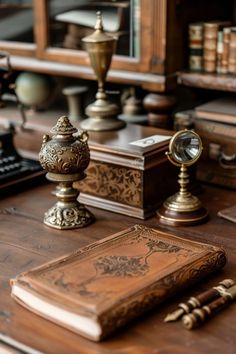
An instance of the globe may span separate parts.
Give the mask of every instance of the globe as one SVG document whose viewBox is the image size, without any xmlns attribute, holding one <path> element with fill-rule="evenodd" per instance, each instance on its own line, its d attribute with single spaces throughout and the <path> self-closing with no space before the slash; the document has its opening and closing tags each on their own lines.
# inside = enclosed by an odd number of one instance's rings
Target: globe
<svg viewBox="0 0 236 354">
<path fill-rule="evenodd" d="M 40 74 L 28 72 L 22 72 L 17 76 L 15 83 L 15 90 L 20 102 L 24 105 L 33 108 L 37 108 L 48 100 L 52 90 L 52 87 L 50 79 L 47 75 Z"/>
</svg>

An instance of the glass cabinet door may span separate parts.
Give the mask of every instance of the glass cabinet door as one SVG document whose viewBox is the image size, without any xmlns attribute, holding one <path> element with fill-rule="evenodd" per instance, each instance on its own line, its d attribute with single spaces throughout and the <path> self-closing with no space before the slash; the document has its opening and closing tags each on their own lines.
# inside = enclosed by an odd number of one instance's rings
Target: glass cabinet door
<svg viewBox="0 0 236 354">
<path fill-rule="evenodd" d="M 18 57 L 30 57 L 37 59 L 31 65 L 38 70 L 55 71 L 53 63 L 57 62 L 69 66 L 64 68 L 66 73 L 72 69 L 69 65 L 76 65 L 73 70 L 85 77 L 91 78 L 90 64 L 88 56 L 82 45 L 82 38 L 92 33 L 96 22 L 96 13 L 99 9 L 102 13 L 105 31 L 112 36 L 117 37 L 117 48 L 112 60 L 111 69 L 115 70 L 112 80 L 116 82 L 136 82 L 137 76 L 140 83 L 147 81 L 149 85 L 163 89 L 163 77 L 157 78 L 150 75 L 155 74 L 164 75 L 165 71 L 167 43 L 166 38 L 167 0 L 42 0 L 0 0 L 0 50 L 6 50 L 11 54 L 17 56 L 16 61 L 19 68 L 27 67 L 26 61 L 22 61 Z"/>
<path fill-rule="evenodd" d="M 139 8 L 139 0 L 124 0 L 117 1 L 111 0 L 105 1 L 83 0 L 49 0 L 48 5 L 49 37 L 49 47 L 64 48 L 75 50 L 83 50 L 82 42 L 82 38 L 93 33 L 96 20 L 96 12 L 99 11 L 102 13 L 104 30 L 107 34 L 117 38 L 117 43 L 116 54 L 124 56 L 135 57 L 139 57 L 138 46 L 138 29 L 140 21 L 137 19 Z M 136 16 L 136 20 L 134 22 L 134 16 Z"/>
<path fill-rule="evenodd" d="M 37 54 L 39 58 L 66 63 L 89 66 L 87 53 L 83 49 L 82 38 L 93 33 L 96 22 L 96 12 L 101 10 L 103 18 L 104 29 L 106 33 L 117 38 L 117 47 L 116 52 L 113 58 L 111 67 L 118 70 L 137 71 L 137 69 L 147 72 L 150 65 L 150 52 L 152 49 L 152 38 L 151 34 L 153 23 L 153 3 L 157 0 L 103 0 L 99 1 L 95 0 L 44 0 L 38 1 L 34 0 L 36 17 L 40 17 L 40 21 L 37 19 Z"/>
<path fill-rule="evenodd" d="M 9 41 L 21 42 L 32 43 L 34 42 L 33 27 L 33 13 L 32 0 L 0 0 L 0 40 Z"/>
</svg>

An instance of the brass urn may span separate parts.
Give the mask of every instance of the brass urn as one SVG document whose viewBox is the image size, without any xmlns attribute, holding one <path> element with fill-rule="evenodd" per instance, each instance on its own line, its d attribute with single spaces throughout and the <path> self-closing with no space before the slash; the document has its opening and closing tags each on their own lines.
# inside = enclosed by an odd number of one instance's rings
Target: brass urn
<svg viewBox="0 0 236 354">
<path fill-rule="evenodd" d="M 77 200 L 79 193 L 77 189 L 73 188 L 73 182 L 81 180 L 86 176 L 84 172 L 88 165 L 90 160 L 90 153 L 87 141 L 88 137 L 87 131 L 81 131 L 76 137 L 75 135 L 78 131 L 70 122 L 67 116 L 63 116 L 58 119 L 57 123 L 51 130 L 52 135 L 51 139 L 48 135 L 43 135 L 43 141 L 39 156 L 39 160 L 43 168 L 48 172 L 46 176 L 48 180 L 59 183 L 55 194 L 58 199 L 57 203 L 45 213 L 44 220 L 45 224 L 54 228 L 61 229 L 72 229 L 86 226 L 94 220 L 94 215 L 81 204 Z"/>
<path fill-rule="evenodd" d="M 109 101 L 104 88 L 105 80 L 112 60 L 112 56 L 115 50 L 117 39 L 105 33 L 103 27 L 103 23 L 101 13 L 97 11 L 97 20 L 94 33 L 82 39 L 82 40 L 89 55 L 91 65 L 98 81 L 98 89 L 95 102 L 91 103 L 86 109 L 86 113 L 89 117 L 81 122 L 80 125 L 82 129 L 97 131 L 103 131 L 116 130 L 125 127 L 125 122 L 118 119 L 117 116 L 119 112 L 119 108 L 116 104 Z"/>
</svg>

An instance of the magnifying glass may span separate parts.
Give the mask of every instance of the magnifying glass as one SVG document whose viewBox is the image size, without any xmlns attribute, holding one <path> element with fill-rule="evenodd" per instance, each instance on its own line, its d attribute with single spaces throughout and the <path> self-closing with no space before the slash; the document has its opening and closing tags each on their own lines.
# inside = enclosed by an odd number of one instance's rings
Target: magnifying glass
<svg viewBox="0 0 236 354">
<path fill-rule="evenodd" d="M 170 162 L 180 168 L 179 178 L 178 180 L 180 187 L 179 191 L 175 194 L 167 199 L 162 206 L 157 212 L 157 217 L 160 223 L 175 226 L 192 225 L 201 223 L 207 220 L 208 216 L 208 212 L 202 205 L 199 199 L 188 191 L 187 186 L 189 180 L 189 176 L 187 171 L 187 167 L 195 163 L 199 158 L 202 152 L 202 142 L 199 135 L 192 130 L 181 130 L 174 135 L 170 141 L 169 146 L 169 150 L 166 154 Z"/>
<path fill-rule="evenodd" d="M 202 143 L 200 138 L 198 134 L 191 130 L 181 130 L 174 135 L 171 140 L 169 146 L 169 151 L 167 155 L 171 160 L 172 163 L 179 165 L 184 164 L 188 166 L 196 162 L 200 156 L 202 151 Z"/>
</svg>

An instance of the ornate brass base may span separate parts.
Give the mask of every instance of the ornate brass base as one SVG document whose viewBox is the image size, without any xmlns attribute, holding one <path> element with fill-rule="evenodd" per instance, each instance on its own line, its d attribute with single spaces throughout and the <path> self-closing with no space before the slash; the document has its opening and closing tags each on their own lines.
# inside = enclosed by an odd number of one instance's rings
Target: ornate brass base
<svg viewBox="0 0 236 354">
<path fill-rule="evenodd" d="M 110 103 L 107 99 L 106 94 L 102 92 L 98 92 L 96 96 L 97 100 L 86 108 L 86 114 L 90 117 L 80 122 L 80 126 L 83 130 L 94 131 L 106 131 L 117 130 L 123 128 L 126 124 L 125 122 L 116 118 L 119 111 L 117 104 Z"/>
<path fill-rule="evenodd" d="M 58 229 L 72 229 L 84 227 L 90 224 L 94 221 L 94 217 L 92 213 L 81 204 L 77 202 L 77 206 L 76 204 L 72 206 L 64 204 L 62 207 L 61 202 L 57 202 L 56 204 L 45 213 L 44 219 L 44 223 L 49 226 Z"/>
<path fill-rule="evenodd" d="M 165 201 L 163 205 L 157 212 L 157 217 L 160 223 L 167 225 L 176 226 L 188 226 L 202 223 L 206 221 L 208 217 L 208 213 L 206 209 L 202 205 L 199 199 L 195 196 L 188 192 L 187 187 L 189 180 L 186 166 L 182 163 L 180 170 L 179 178 L 178 181 L 180 185 L 180 189 L 177 193 L 170 197 Z"/>
<path fill-rule="evenodd" d="M 168 198 L 163 205 L 157 212 L 157 217 L 160 223 L 167 225 L 174 226 L 188 226 L 202 223 L 206 221 L 208 217 L 208 213 L 206 209 L 202 207 L 201 203 L 197 197 L 190 194 L 191 193 L 185 192 L 183 196 L 179 191 L 175 195 Z"/>
<path fill-rule="evenodd" d="M 81 122 L 80 126 L 83 130 L 94 131 L 106 131 L 117 130 L 122 128 L 125 126 L 125 122 L 112 117 L 108 117 L 104 119 L 102 119 L 99 117 L 90 117 Z"/>
<path fill-rule="evenodd" d="M 77 199 L 80 192 L 72 187 L 73 179 L 72 176 L 72 181 L 68 181 L 60 182 L 55 192 L 54 193 L 58 199 L 58 202 L 45 213 L 44 218 L 44 223 L 49 226 L 58 229 L 72 229 L 84 227 L 92 223 L 95 219 L 92 213 L 83 205 L 79 203 Z M 52 181 L 53 179 L 55 182 L 55 178 L 52 173 L 48 173 L 47 178 Z"/>
</svg>

